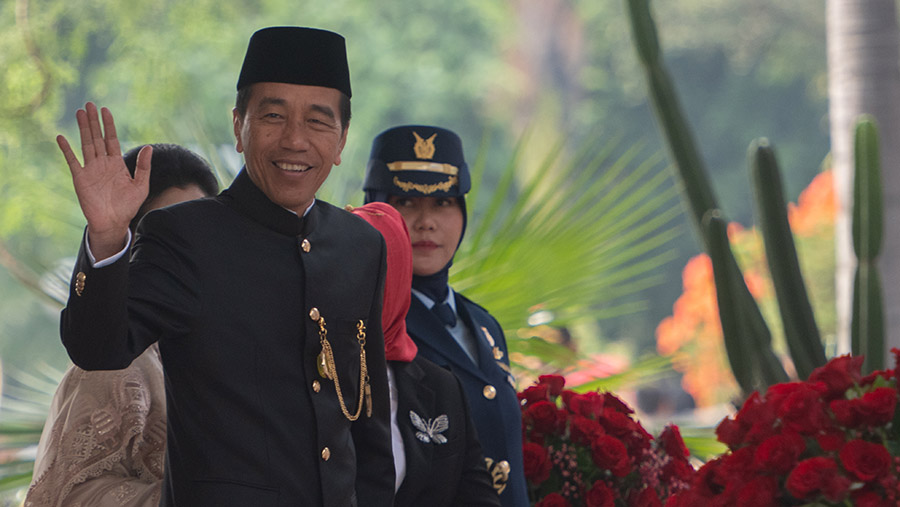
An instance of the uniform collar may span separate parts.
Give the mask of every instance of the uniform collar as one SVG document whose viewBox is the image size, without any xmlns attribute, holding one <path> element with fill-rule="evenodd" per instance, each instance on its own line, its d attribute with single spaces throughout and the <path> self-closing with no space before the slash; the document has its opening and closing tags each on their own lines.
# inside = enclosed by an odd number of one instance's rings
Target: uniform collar
<svg viewBox="0 0 900 507">
<path fill-rule="evenodd" d="M 436 303 L 432 298 L 420 291 L 414 288 L 411 289 L 412 294 L 419 298 L 419 299 L 430 311 Z M 453 312 L 458 314 L 455 293 L 452 288 L 448 286 L 447 295 L 444 300 L 451 308 Z"/>
<path fill-rule="evenodd" d="M 284 235 L 293 236 L 306 236 L 311 233 L 317 220 L 317 207 L 312 205 L 302 217 L 272 202 L 251 180 L 246 168 L 242 168 L 230 187 L 221 194 L 229 198 L 225 203 L 240 213 L 257 222 L 269 229 Z"/>
</svg>

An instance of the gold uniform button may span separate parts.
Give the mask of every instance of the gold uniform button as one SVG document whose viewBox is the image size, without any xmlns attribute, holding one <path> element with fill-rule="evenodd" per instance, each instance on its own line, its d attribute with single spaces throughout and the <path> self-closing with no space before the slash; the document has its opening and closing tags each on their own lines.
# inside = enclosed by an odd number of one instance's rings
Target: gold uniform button
<svg viewBox="0 0 900 507">
<path fill-rule="evenodd" d="M 483 394 L 486 399 L 490 400 L 494 399 L 497 393 L 496 389 L 494 386 L 490 385 L 486 385 L 483 389 Z"/>
<path fill-rule="evenodd" d="M 86 276 L 84 272 L 79 272 L 76 274 L 75 289 L 76 295 L 80 297 L 82 295 L 85 285 Z"/>
<path fill-rule="evenodd" d="M 348 204 L 346 205 L 345 205 L 344 209 L 349 212 L 353 212 L 355 208 L 352 205 Z"/>
<path fill-rule="evenodd" d="M 493 349 L 493 354 L 494 358 L 498 361 L 502 359 L 504 355 L 503 351 L 499 349 L 499 347 L 494 346 Z"/>
<path fill-rule="evenodd" d="M 329 448 L 328 447 L 324 447 L 321 453 L 322 459 L 327 462 L 330 458 L 331 453 Z"/>
<path fill-rule="evenodd" d="M 311 246 L 310 241 L 309 243 L 308 239 L 303 239 L 301 243 L 301 248 L 304 253 L 306 253 L 310 252 Z"/>
<path fill-rule="evenodd" d="M 309 315 L 310 319 L 317 322 L 318 321 L 320 317 L 320 313 L 318 309 L 314 307 L 310 310 Z"/>
<path fill-rule="evenodd" d="M 315 393 L 316 393 L 320 392 L 321 386 L 319 381 L 318 380 L 314 380 L 312 384 L 312 388 Z"/>
<path fill-rule="evenodd" d="M 508 461 L 504 460 L 498 463 L 497 466 L 500 471 L 504 473 L 509 473 L 510 469 L 510 465 Z"/>
</svg>

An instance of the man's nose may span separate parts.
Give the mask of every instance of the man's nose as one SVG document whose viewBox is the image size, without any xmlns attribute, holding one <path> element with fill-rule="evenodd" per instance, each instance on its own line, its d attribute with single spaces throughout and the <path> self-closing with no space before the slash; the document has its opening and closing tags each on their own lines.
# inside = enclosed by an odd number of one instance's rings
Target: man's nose
<svg viewBox="0 0 900 507">
<path fill-rule="evenodd" d="M 305 151 L 309 146 L 309 137 L 304 124 L 296 122 L 288 122 L 283 130 L 281 138 L 281 147 L 295 151 Z"/>
</svg>

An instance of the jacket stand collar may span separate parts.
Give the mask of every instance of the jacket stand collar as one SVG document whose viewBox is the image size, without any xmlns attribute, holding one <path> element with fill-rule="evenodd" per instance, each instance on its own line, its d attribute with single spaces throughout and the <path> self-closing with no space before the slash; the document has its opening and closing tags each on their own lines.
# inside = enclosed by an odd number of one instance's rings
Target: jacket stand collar
<svg viewBox="0 0 900 507">
<path fill-rule="evenodd" d="M 245 166 L 239 173 L 229 188 L 221 194 L 228 198 L 225 203 L 240 213 L 257 222 L 263 226 L 278 233 L 289 236 L 307 236 L 314 230 L 318 206 L 314 206 L 305 217 L 301 217 L 271 201 L 251 180 Z"/>
</svg>

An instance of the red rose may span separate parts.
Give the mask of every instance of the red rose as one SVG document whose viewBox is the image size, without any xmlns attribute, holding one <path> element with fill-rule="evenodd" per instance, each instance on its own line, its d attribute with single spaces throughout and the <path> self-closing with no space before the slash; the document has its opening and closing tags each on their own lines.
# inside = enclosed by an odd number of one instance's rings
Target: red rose
<svg viewBox="0 0 900 507">
<path fill-rule="evenodd" d="M 814 434 L 825 427 L 827 419 L 819 390 L 804 384 L 799 384 L 795 390 L 786 397 L 778 409 L 778 416 L 782 419 L 782 423 L 789 429 L 804 435 Z"/>
<path fill-rule="evenodd" d="M 837 423 L 842 426 L 848 428 L 856 428 L 860 423 L 859 411 L 857 407 L 858 403 L 858 399 L 849 400 L 843 399 L 837 399 L 829 402 L 829 408 L 834 415 Z"/>
<path fill-rule="evenodd" d="M 847 355 L 834 358 L 825 365 L 814 370 L 809 377 L 809 382 L 813 383 L 818 382 L 822 382 L 827 388 L 826 398 L 831 398 L 843 396 L 846 390 L 861 380 L 861 376 L 860 372 L 864 357 L 860 356 L 852 357 Z"/>
<path fill-rule="evenodd" d="M 565 384 L 565 379 L 563 376 L 555 375 L 541 375 L 538 379 L 539 384 L 547 387 L 551 396 L 559 396 L 561 393 Z"/>
<path fill-rule="evenodd" d="M 860 386 L 866 386 L 870 385 L 874 383 L 878 377 L 882 377 L 885 380 L 891 380 L 894 376 L 894 370 L 876 370 L 862 378 L 859 383 Z"/>
<path fill-rule="evenodd" d="M 832 501 L 840 501 L 849 487 L 849 481 L 839 474 L 837 464 L 832 459 L 824 457 L 813 457 L 800 462 L 789 474 L 785 486 L 792 496 L 800 500 L 811 499 L 818 493 L 823 493 Z"/>
<path fill-rule="evenodd" d="M 603 411 L 603 398 L 598 392 L 589 392 L 581 394 L 572 393 L 571 395 L 565 396 L 566 391 L 562 397 L 569 411 L 575 414 L 590 418 L 595 418 Z"/>
<path fill-rule="evenodd" d="M 597 438 L 605 433 L 599 422 L 579 415 L 574 415 L 570 422 L 570 430 L 571 440 L 577 444 L 588 446 Z"/>
<path fill-rule="evenodd" d="M 893 503 L 883 498 L 875 492 L 867 490 L 858 490 L 851 496 L 854 506 L 859 507 L 896 507 Z"/>
<path fill-rule="evenodd" d="M 685 491 L 669 497 L 666 501 L 665 507 L 692 507 L 696 505 L 700 505 L 702 501 L 700 497 L 691 491 Z"/>
<path fill-rule="evenodd" d="M 539 485 L 548 479 L 550 474 L 552 464 L 548 452 L 544 447 L 534 443 L 527 442 L 523 444 L 523 452 L 524 474 L 527 481 L 534 485 Z"/>
<path fill-rule="evenodd" d="M 763 398 L 758 392 L 753 392 L 747 399 L 738 413 L 734 416 L 734 421 L 738 424 L 738 428 L 730 428 L 736 431 L 733 437 L 740 437 L 734 444 L 729 443 L 733 448 L 738 447 L 740 443 L 752 443 L 757 444 L 774 434 L 773 425 L 776 419 L 775 409 L 776 403 Z M 785 397 L 787 393 L 781 394 L 786 389 L 790 389 L 790 384 L 777 384 L 770 387 L 767 396 L 777 401 Z"/>
<path fill-rule="evenodd" d="M 602 395 L 603 397 L 605 407 L 610 407 L 614 409 L 619 412 L 626 414 L 632 414 L 635 412 L 628 405 L 619 398 L 611 393 L 607 392 Z"/>
<path fill-rule="evenodd" d="M 656 490 L 651 487 L 647 487 L 638 494 L 632 496 L 629 500 L 629 507 L 662 507 L 662 504 L 656 491 Z"/>
<path fill-rule="evenodd" d="M 764 441 L 756 448 L 754 460 L 754 465 L 758 470 L 769 471 L 781 474 L 785 473 L 791 470 L 806 447 L 805 443 L 802 437 L 794 433 L 785 433 L 770 437 Z"/>
<path fill-rule="evenodd" d="M 604 410 L 600 416 L 599 420 L 605 431 L 620 438 L 623 438 L 632 432 L 635 425 L 633 420 L 627 415 L 617 411 L 611 410 Z"/>
<path fill-rule="evenodd" d="M 778 484 L 776 478 L 768 475 L 764 477 L 758 477 L 746 483 L 738 490 L 736 502 L 737 507 L 777 507 Z"/>
<path fill-rule="evenodd" d="M 617 477 L 623 477 L 627 475 L 630 470 L 629 460 L 626 447 L 621 441 L 616 438 L 609 435 L 603 435 L 592 443 L 591 447 L 592 457 L 595 464 L 601 468 L 609 470 Z"/>
<path fill-rule="evenodd" d="M 880 387 L 866 393 L 859 399 L 858 410 L 862 421 L 869 426 L 882 426 L 888 424 L 893 418 L 897 403 L 897 392 L 894 388 Z"/>
<path fill-rule="evenodd" d="M 739 446 L 743 441 L 744 436 L 746 433 L 746 428 L 734 419 L 726 416 L 715 429 L 716 436 L 719 441 L 733 449 Z"/>
<path fill-rule="evenodd" d="M 844 432 L 839 430 L 828 430 L 816 436 L 816 439 L 819 445 L 824 451 L 829 452 L 836 451 L 842 447 L 846 440 Z"/>
<path fill-rule="evenodd" d="M 528 404 L 536 403 L 538 401 L 549 401 L 548 390 L 547 386 L 541 385 L 535 385 L 527 388 L 522 392 L 518 393 L 517 396 L 520 401 L 524 401 Z"/>
<path fill-rule="evenodd" d="M 585 503 L 586 507 L 615 507 L 615 493 L 607 484 L 602 481 L 598 480 L 593 485 L 589 491 L 585 494 Z"/>
<path fill-rule="evenodd" d="M 663 466 L 661 477 L 661 481 L 668 483 L 676 479 L 680 481 L 687 482 L 691 481 L 695 472 L 693 468 L 686 459 L 673 459 Z"/>
<path fill-rule="evenodd" d="M 685 445 L 680 433 L 678 426 L 674 425 L 667 425 L 659 436 L 659 440 L 663 449 L 665 450 L 666 454 L 674 458 L 685 458 L 689 456 L 689 452 Z"/>
<path fill-rule="evenodd" d="M 849 442 L 841 448 L 839 455 L 843 467 L 853 476 L 864 482 L 875 480 L 887 473 L 891 464 L 891 456 L 883 445 L 857 439 Z"/>
<path fill-rule="evenodd" d="M 731 455 L 726 455 L 711 460 L 706 463 L 698 470 L 693 482 L 691 490 L 698 496 L 704 498 L 709 498 L 719 494 L 724 490 L 726 483 L 721 473 L 722 469 L 725 467 L 726 461 Z"/>
<path fill-rule="evenodd" d="M 749 446 L 740 448 L 725 456 L 722 464 L 716 472 L 716 482 L 724 486 L 725 492 L 729 492 L 733 494 L 738 487 L 747 481 L 753 476 L 754 448 Z"/>
<path fill-rule="evenodd" d="M 538 502 L 536 503 L 534 507 L 571 507 L 569 501 L 557 493 L 550 493 Z"/>
<path fill-rule="evenodd" d="M 559 416 L 558 414 L 559 410 L 553 402 L 541 400 L 534 403 L 527 407 L 523 414 L 523 423 L 531 425 L 535 431 L 546 434 L 552 432 L 556 429 Z"/>
</svg>

